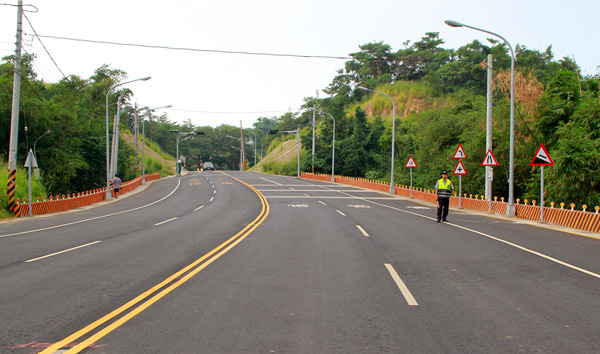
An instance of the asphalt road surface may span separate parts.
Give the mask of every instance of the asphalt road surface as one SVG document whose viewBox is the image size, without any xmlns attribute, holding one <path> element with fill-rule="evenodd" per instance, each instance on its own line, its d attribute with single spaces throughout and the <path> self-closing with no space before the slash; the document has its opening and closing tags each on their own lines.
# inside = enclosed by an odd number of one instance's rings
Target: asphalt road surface
<svg viewBox="0 0 600 354">
<path fill-rule="evenodd" d="M 155 181 L 143 189 L 95 207 L 59 214 L 0 223 L 0 353 L 418 353 L 600 353 L 600 240 L 514 221 L 451 210 L 448 223 L 435 223 L 435 208 L 415 201 L 344 185 L 248 172 L 209 171 Z"/>
</svg>

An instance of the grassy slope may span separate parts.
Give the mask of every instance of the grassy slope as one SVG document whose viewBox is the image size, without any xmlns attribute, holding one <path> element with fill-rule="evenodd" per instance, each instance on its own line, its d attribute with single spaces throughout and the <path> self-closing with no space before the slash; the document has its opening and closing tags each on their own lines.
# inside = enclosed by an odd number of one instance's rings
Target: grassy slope
<svg viewBox="0 0 600 354">
<path fill-rule="evenodd" d="M 435 96 L 432 91 L 426 84 L 414 82 L 399 82 L 392 85 L 387 85 L 375 88 L 377 91 L 382 92 L 391 97 L 394 101 L 396 112 L 396 119 L 402 119 L 407 117 L 411 114 L 417 114 L 431 110 L 456 105 L 459 99 L 452 96 Z M 389 98 L 379 94 L 372 94 L 368 100 L 348 106 L 346 109 L 347 116 L 353 116 L 357 107 L 361 107 L 371 119 L 377 116 L 381 116 L 388 128 L 391 129 L 392 121 L 392 104 Z M 269 171 L 279 171 L 296 159 L 296 150 L 277 160 L 280 154 L 278 153 L 271 157 L 271 152 L 276 151 L 287 151 L 286 145 L 290 147 L 295 146 L 295 138 L 293 142 L 287 141 L 280 144 L 271 151 L 268 156 L 258 163 L 257 170 L 263 171 L 263 165 L 268 167 Z"/>
</svg>

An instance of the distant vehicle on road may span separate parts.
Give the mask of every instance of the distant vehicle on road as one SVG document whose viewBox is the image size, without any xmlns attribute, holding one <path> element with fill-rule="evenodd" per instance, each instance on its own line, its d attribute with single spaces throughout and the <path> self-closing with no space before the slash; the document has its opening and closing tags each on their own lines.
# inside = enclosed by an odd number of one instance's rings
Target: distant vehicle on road
<svg viewBox="0 0 600 354">
<path fill-rule="evenodd" d="M 212 162 L 204 162 L 203 167 L 203 171 L 205 171 L 209 170 L 214 171 L 214 166 Z"/>
</svg>

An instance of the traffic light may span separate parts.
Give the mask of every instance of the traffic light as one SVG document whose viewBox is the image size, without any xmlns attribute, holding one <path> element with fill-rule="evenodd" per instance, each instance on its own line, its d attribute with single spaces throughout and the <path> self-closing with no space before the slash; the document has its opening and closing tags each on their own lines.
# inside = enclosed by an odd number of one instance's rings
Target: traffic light
<svg viewBox="0 0 600 354">
<path fill-rule="evenodd" d="M 196 134 L 199 135 L 205 135 L 205 132 L 199 131 L 197 131 Z"/>
<path fill-rule="evenodd" d="M 273 130 L 269 130 L 268 133 L 269 134 L 277 134 L 278 132 L 278 130 L 277 130 L 271 129 Z"/>
</svg>

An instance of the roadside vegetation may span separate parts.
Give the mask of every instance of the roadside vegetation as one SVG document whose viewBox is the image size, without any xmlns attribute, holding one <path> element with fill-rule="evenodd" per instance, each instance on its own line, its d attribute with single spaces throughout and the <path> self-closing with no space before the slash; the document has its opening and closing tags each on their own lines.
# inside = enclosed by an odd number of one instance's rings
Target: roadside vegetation
<svg viewBox="0 0 600 354">
<path fill-rule="evenodd" d="M 360 45 L 324 90 L 326 97 L 306 97 L 303 111 L 258 118 L 253 128 L 244 130 L 244 151 L 248 169 L 254 164 L 254 157 L 264 158 L 283 141 L 296 137 L 284 132 L 301 129 L 301 171 L 331 173 L 333 121 L 328 115 L 317 113 L 314 167 L 312 156 L 312 107 L 332 115 L 336 119 L 335 172 L 340 175 L 389 181 L 392 143 L 392 103 L 387 97 L 356 88 L 361 86 L 387 94 L 394 100 L 396 117 L 394 179 L 399 184 L 409 184 L 409 170 L 403 167 L 411 154 L 418 165 L 413 174 L 414 186 L 431 189 L 443 169 L 453 171 L 457 162 L 451 159 L 460 143 L 469 157 L 464 162 L 468 175 L 463 177 L 463 192 L 476 195 L 484 192 L 485 171 L 480 165 L 485 153 L 487 54 L 493 54 L 493 152 L 501 166 L 494 168 L 493 195 L 506 198 L 508 194 L 510 57 L 505 44 L 492 40 L 485 43 L 474 41 L 456 49 L 447 49 L 437 32 L 428 32 L 417 42 L 406 41 L 403 49 L 395 50 L 381 41 Z M 516 45 L 515 173 L 515 197 L 523 199 L 539 199 L 539 168 L 528 167 L 540 144 L 544 144 L 556 164 L 545 169 L 546 201 L 600 205 L 600 177 L 598 160 L 600 155 L 600 79 L 598 75 L 582 76 L 576 62 L 569 58 L 554 59 L 551 46 L 541 52 Z M 57 83 L 47 83 L 37 78 L 33 68 L 35 57 L 25 54 L 22 64 L 23 77 L 18 148 L 18 165 L 22 166 L 33 141 L 49 129 L 53 132 L 37 143 L 38 163 L 42 172 L 40 183 L 44 192 L 54 195 L 99 188 L 105 184 L 105 96 L 108 88 L 128 77 L 125 72 L 103 64 L 89 79 L 70 75 Z M 140 113 L 146 115 L 146 145 L 163 153 L 146 155 L 146 172 L 174 173 L 175 137 L 169 130 L 204 133 L 180 141 L 179 149 L 188 170 L 201 168 L 203 162 L 212 161 L 217 169 L 239 170 L 240 161 L 240 128 L 231 126 L 195 126 L 189 121 L 179 124 L 171 122 L 166 115 L 155 116 L 142 107 Z M 8 55 L 0 64 L 0 127 L 10 127 L 13 57 Z M 123 134 L 119 146 L 119 172 L 124 181 L 141 174 L 141 152 L 136 166 L 133 146 Z M 131 131 L 135 110 L 130 101 L 133 92 L 125 88 L 110 94 L 110 102 L 115 102 L 120 94 L 123 100 L 121 131 Z M 262 162 L 258 167 L 265 172 L 292 175 L 297 174 L 295 158 Z M 0 130 L 0 160 L 6 165 L 9 140 L 9 128 Z M 23 194 L 23 177 L 18 177 L 17 194 Z M 109 107 L 112 117 L 117 109 L 115 105 Z"/>
</svg>

